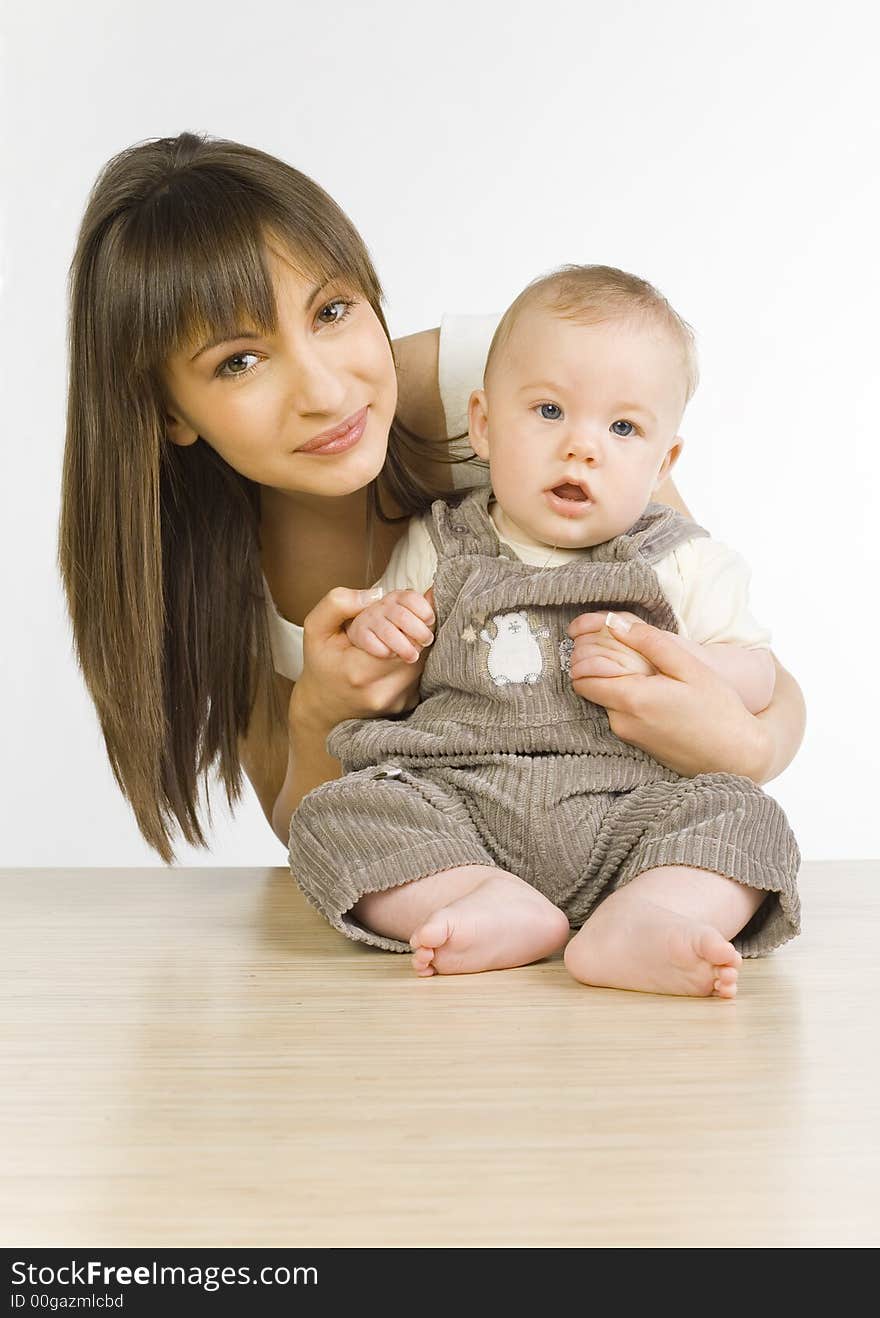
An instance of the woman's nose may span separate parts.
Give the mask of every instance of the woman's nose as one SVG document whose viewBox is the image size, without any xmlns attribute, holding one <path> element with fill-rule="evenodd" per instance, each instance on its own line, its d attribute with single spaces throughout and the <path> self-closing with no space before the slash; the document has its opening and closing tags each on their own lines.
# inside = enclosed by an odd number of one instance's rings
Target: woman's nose
<svg viewBox="0 0 880 1318">
<path fill-rule="evenodd" d="M 326 359 L 319 350 L 299 354 L 294 364 L 293 403 L 296 411 L 303 416 L 318 415 L 335 417 L 346 401 L 346 391 L 345 382 L 335 362 Z"/>
</svg>

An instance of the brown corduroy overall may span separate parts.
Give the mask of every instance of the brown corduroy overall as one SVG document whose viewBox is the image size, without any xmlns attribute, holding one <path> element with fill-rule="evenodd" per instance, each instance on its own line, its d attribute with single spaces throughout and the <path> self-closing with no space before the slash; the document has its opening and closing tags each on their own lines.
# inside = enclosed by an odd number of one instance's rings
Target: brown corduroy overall
<svg viewBox="0 0 880 1318">
<path fill-rule="evenodd" d="M 579 928 L 601 898 L 648 869 L 676 864 L 712 870 L 770 894 L 734 942 L 744 956 L 762 955 L 799 932 L 798 848 L 780 806 L 745 777 L 707 773 L 687 780 L 613 734 L 605 709 L 581 698 L 570 686 L 568 624 L 583 611 L 624 609 L 667 631 L 678 626 L 651 564 L 704 531 L 671 509 L 652 503 L 628 532 L 588 550 L 576 561 L 546 570 L 522 562 L 500 541 L 486 509 L 492 492 L 486 487 L 470 492 L 458 506 L 435 502 L 429 527 L 439 561 L 434 584 L 435 638 L 423 671 L 419 706 L 400 719 L 348 720 L 332 731 L 327 747 L 348 772 L 304 797 L 290 824 L 290 866 L 309 901 L 346 936 L 390 950 L 411 951 L 407 944 L 365 929 L 348 914 L 360 897 L 459 865 L 494 865 L 516 874 L 547 896 Z"/>
</svg>

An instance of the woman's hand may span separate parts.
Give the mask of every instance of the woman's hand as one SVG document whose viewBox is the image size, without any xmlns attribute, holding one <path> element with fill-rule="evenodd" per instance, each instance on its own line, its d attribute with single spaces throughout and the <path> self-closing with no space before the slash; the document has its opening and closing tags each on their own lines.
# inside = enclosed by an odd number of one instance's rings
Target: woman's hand
<svg viewBox="0 0 880 1318">
<path fill-rule="evenodd" d="M 337 587 L 330 591 L 304 619 L 304 668 L 291 696 L 290 720 L 303 719 L 329 730 L 348 718 L 367 718 L 402 712 L 416 705 L 423 660 L 408 662 L 395 655 L 385 658 L 374 656 L 353 645 L 344 627 L 377 597 L 374 592 Z"/>
<path fill-rule="evenodd" d="M 607 675 L 607 660 L 596 645 L 596 637 L 605 626 L 606 613 L 586 613 L 575 619 L 567 629 L 574 640 L 570 670 L 573 689 L 581 696 L 606 708 L 612 731 L 623 740 L 638 747 L 684 777 L 709 772 L 730 772 L 764 782 L 765 767 L 772 756 L 767 733 L 759 719 L 747 712 L 736 689 L 678 643 L 675 635 L 634 619 L 628 630 L 615 632 L 619 642 L 637 652 L 657 670 L 654 674 Z"/>
</svg>

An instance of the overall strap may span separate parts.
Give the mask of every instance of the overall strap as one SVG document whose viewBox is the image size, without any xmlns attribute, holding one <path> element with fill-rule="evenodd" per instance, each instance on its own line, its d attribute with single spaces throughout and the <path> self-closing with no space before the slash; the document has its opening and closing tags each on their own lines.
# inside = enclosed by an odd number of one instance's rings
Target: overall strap
<svg viewBox="0 0 880 1318">
<path fill-rule="evenodd" d="M 658 561 L 687 540 L 709 536 L 709 532 L 689 518 L 665 505 L 652 502 L 648 504 L 640 518 L 625 534 L 641 557 L 649 563 Z"/>
<path fill-rule="evenodd" d="M 488 504 L 493 492 L 489 486 L 482 486 L 468 492 L 460 502 L 451 504 L 439 499 L 433 503 L 426 524 L 438 558 L 438 563 L 465 555 L 480 555 L 494 558 L 511 556 L 499 540 L 488 514 Z"/>
</svg>

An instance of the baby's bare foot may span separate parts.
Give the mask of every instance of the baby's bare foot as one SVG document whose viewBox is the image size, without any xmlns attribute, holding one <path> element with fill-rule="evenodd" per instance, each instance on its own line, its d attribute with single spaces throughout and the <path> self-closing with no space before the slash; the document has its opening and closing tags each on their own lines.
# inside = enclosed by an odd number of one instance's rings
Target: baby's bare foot
<svg viewBox="0 0 880 1318">
<path fill-rule="evenodd" d="M 414 949 L 413 967 L 418 975 L 473 973 L 528 964 L 550 954 L 563 946 L 570 932 L 567 917 L 546 898 L 522 880 L 512 875 L 489 877 L 470 893 L 438 910 L 427 919 L 409 940 Z"/>
<path fill-rule="evenodd" d="M 577 980 L 591 985 L 678 995 L 735 997 L 741 955 L 715 928 L 667 909 L 623 889 L 608 896 L 569 944 L 565 953 L 565 965 Z"/>
</svg>

